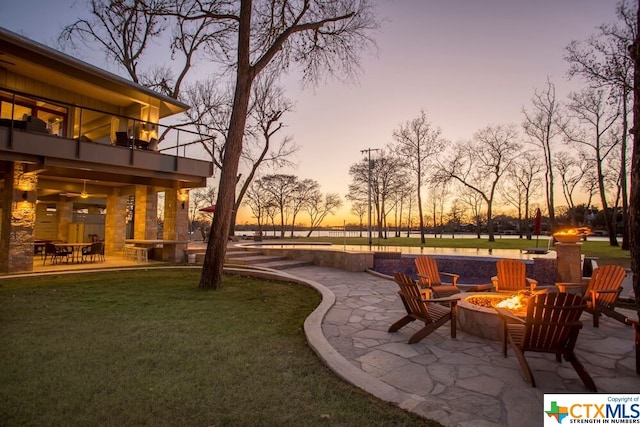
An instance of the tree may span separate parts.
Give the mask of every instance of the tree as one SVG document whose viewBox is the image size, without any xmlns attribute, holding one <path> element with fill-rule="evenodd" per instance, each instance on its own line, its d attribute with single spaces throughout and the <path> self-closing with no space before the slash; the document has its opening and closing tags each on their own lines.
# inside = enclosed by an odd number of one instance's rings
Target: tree
<svg viewBox="0 0 640 427">
<path fill-rule="evenodd" d="M 616 146 L 616 138 L 606 137 L 607 133 L 616 131 L 614 126 L 621 112 L 614 106 L 607 105 L 607 97 L 604 90 L 588 88 L 579 92 L 570 94 L 568 108 L 577 124 L 574 128 L 568 129 L 565 133 L 570 141 L 584 147 L 596 167 L 601 204 L 605 217 L 605 221 L 609 235 L 610 246 L 619 246 L 617 240 L 615 229 L 614 219 L 609 217 L 604 167 L 606 159 Z"/>
<path fill-rule="evenodd" d="M 556 154 L 554 163 L 561 181 L 563 195 L 568 206 L 570 215 L 570 220 L 574 225 L 577 218 L 571 217 L 575 212 L 576 205 L 574 199 L 574 192 L 583 179 L 595 166 L 590 158 L 581 152 L 577 158 L 573 153 L 571 154 L 566 151 Z"/>
<path fill-rule="evenodd" d="M 623 223 L 623 238 L 622 249 L 629 249 L 628 216 L 627 155 L 627 136 L 629 108 L 628 104 L 633 88 L 633 62 L 628 48 L 636 38 L 635 6 L 629 0 L 623 0 L 618 3 L 616 10 L 620 23 L 599 26 L 597 34 L 590 37 L 583 43 L 572 41 L 566 49 L 568 54 L 564 57 L 570 64 L 569 73 L 571 77 L 579 75 L 586 79 L 590 84 L 596 87 L 608 87 L 612 89 L 612 95 L 618 98 L 622 109 L 621 116 L 621 134 L 620 185 L 622 201 Z"/>
<path fill-rule="evenodd" d="M 254 0 L 240 0 L 240 8 L 234 7 L 223 15 L 214 10 L 207 12 L 207 16 L 233 28 L 233 34 L 238 38 L 234 61 L 236 78 L 233 106 L 219 186 L 218 204 L 221 208 L 214 218 L 212 231 L 217 238 L 209 240 L 199 287 L 213 289 L 220 288 L 227 240 L 235 195 L 235 183 L 242 146 L 251 88 L 255 78 L 270 64 L 280 70 L 285 70 L 293 63 L 303 64 L 305 78 L 309 81 L 316 81 L 327 72 L 331 74 L 338 72 L 352 73 L 357 62 L 357 52 L 371 41 L 367 33 L 378 26 L 368 1 L 364 0 L 354 3 L 349 0 L 321 1 L 295 3 L 286 1 L 276 7 L 276 1 L 257 2 L 254 10 Z M 214 7 L 220 3 L 209 3 Z"/>
<path fill-rule="evenodd" d="M 523 228 L 522 217 L 522 213 L 524 210 L 524 222 L 526 225 L 526 235 L 527 239 L 531 240 L 530 207 L 531 199 L 534 197 L 541 186 L 541 181 L 539 176 L 543 169 L 539 157 L 530 152 L 525 152 L 520 155 L 513 163 L 507 172 L 506 179 L 500 189 L 500 193 L 507 202 L 516 208 L 518 214 L 519 230 L 520 238 L 523 237 L 522 232 Z"/>
<path fill-rule="evenodd" d="M 285 234 L 285 226 L 287 223 L 291 205 L 299 184 L 297 177 L 293 175 L 279 174 L 265 175 L 260 181 L 261 188 L 269 195 L 270 204 L 276 205 L 278 214 L 280 218 L 280 237 L 284 238 Z"/>
<path fill-rule="evenodd" d="M 368 206 L 366 201 L 354 200 L 351 204 L 351 212 L 359 218 L 359 237 L 362 237 L 363 229 L 363 217 L 367 214 L 368 210 Z"/>
<path fill-rule="evenodd" d="M 427 169 L 427 161 L 432 157 L 441 152 L 445 143 L 440 137 L 441 132 L 439 128 L 434 128 L 428 119 L 424 109 L 419 116 L 411 120 L 406 122 L 393 132 L 393 138 L 396 144 L 395 150 L 400 157 L 404 158 L 414 175 L 415 190 L 417 197 L 418 210 L 419 214 L 421 242 L 423 245 L 426 241 L 425 238 L 421 189 L 425 180 L 425 176 Z"/>
<path fill-rule="evenodd" d="M 324 196 L 317 188 L 309 193 L 303 209 L 309 214 L 310 220 L 310 228 L 307 237 L 310 237 L 314 229 L 320 226 L 328 214 L 335 214 L 336 210 L 342 206 L 342 201 L 340 196 L 335 193 L 328 193 Z"/>
<path fill-rule="evenodd" d="M 545 166 L 545 191 L 547 208 L 552 229 L 555 227 L 554 191 L 555 185 L 553 165 L 553 148 L 562 134 L 564 126 L 564 120 L 561 114 L 560 104 L 556 100 L 555 86 L 552 82 L 550 78 L 547 78 L 547 85 L 545 90 L 541 91 L 535 90 L 533 98 L 531 100 L 531 110 L 522 109 L 525 118 L 522 125 L 526 135 L 529 137 L 529 142 L 542 150 L 544 156 Z"/>
<path fill-rule="evenodd" d="M 439 165 L 435 179 L 442 183 L 453 180 L 478 193 L 487 205 L 486 215 L 489 241 L 495 241 L 493 226 L 492 210 L 498 184 L 505 172 L 510 168 L 521 146 L 516 142 L 517 134 L 513 126 L 505 126 L 497 125 L 487 127 L 476 132 L 472 141 L 457 144 L 452 155 Z"/>
</svg>

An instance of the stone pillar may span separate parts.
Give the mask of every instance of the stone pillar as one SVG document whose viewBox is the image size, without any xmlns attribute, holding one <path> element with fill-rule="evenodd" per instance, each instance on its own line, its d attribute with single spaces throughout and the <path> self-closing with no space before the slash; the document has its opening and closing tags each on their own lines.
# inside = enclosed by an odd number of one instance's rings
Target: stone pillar
<svg viewBox="0 0 640 427">
<path fill-rule="evenodd" d="M 33 236 L 35 225 L 35 220 L 37 189 L 37 174 L 24 174 L 24 167 L 22 163 L 13 163 L 11 170 L 4 174 L 4 196 L 2 202 L 2 220 L 0 231 L 0 269 L 3 273 L 28 272 L 33 270 L 34 243 Z"/>
<path fill-rule="evenodd" d="M 188 216 L 189 208 L 188 194 L 187 190 L 167 189 L 165 191 L 164 220 L 163 233 L 163 240 L 188 241 Z M 179 262 L 184 260 L 187 243 L 182 244 L 168 245 L 163 245 L 163 261 Z"/>
<path fill-rule="evenodd" d="M 581 283 L 582 278 L 581 259 L 581 243 L 563 243 L 557 242 L 555 245 L 557 256 L 557 282 Z"/>
<path fill-rule="evenodd" d="M 150 187 L 142 185 L 136 185 L 135 190 L 134 235 L 135 239 L 153 240 L 157 239 L 157 193 Z"/>
<path fill-rule="evenodd" d="M 105 225 L 105 255 L 119 255 L 122 251 L 125 243 L 126 231 L 126 218 L 128 197 L 121 195 L 119 190 L 115 189 L 113 193 L 107 197 Z"/>
</svg>

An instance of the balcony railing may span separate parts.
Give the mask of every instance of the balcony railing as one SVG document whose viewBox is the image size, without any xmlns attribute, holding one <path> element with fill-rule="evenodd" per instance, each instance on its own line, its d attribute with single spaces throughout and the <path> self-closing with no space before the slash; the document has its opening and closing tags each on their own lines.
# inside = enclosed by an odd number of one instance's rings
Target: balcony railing
<svg viewBox="0 0 640 427">
<path fill-rule="evenodd" d="M 131 150 L 142 149 L 159 152 L 166 155 L 211 161 L 210 151 L 202 146 L 212 139 L 204 138 L 198 133 L 177 125 L 166 125 L 133 117 L 65 103 L 41 97 L 0 89 L 0 97 L 2 104 L 0 111 L 0 126 L 70 139 L 80 142 L 92 142 L 100 144 L 125 146 Z M 115 133 L 126 134 L 127 144 L 119 144 Z M 7 148 L 11 148 L 11 137 Z"/>
</svg>

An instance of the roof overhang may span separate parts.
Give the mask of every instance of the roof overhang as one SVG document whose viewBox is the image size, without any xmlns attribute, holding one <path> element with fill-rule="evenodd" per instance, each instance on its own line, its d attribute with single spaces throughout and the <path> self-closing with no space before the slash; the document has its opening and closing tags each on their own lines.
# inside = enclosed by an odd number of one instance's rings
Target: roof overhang
<svg viewBox="0 0 640 427">
<path fill-rule="evenodd" d="M 58 51 L 0 27 L 0 68 L 37 80 L 42 81 L 42 76 L 47 76 L 47 83 L 54 81 L 56 86 L 69 91 L 89 95 L 120 107 L 127 107 L 134 102 L 151 105 L 159 101 L 160 106 L 159 113 L 161 118 L 189 110 L 189 106 L 170 97 L 153 91 L 147 88 Z"/>
</svg>

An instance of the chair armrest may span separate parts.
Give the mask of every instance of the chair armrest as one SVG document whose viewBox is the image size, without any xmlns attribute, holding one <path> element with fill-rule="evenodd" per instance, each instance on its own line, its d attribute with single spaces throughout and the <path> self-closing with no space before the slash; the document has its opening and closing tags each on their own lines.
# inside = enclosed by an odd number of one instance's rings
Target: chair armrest
<svg viewBox="0 0 640 427">
<path fill-rule="evenodd" d="M 427 286 L 430 287 L 431 285 L 431 280 L 429 276 L 421 274 L 418 274 L 418 282 L 426 281 Z"/>
<path fill-rule="evenodd" d="M 452 285 L 456 286 L 457 281 L 460 276 L 461 275 L 451 273 L 441 272 L 440 271 L 440 275 L 444 275 L 452 278 Z"/>
<path fill-rule="evenodd" d="M 491 276 L 491 280 L 492 284 L 494 287 L 497 286 L 498 282 L 498 278 L 497 276 L 493 276 L 492 278 Z"/>
<path fill-rule="evenodd" d="M 455 296 L 451 296 L 449 297 L 437 298 L 431 299 L 428 301 L 437 302 L 445 302 L 458 301 L 462 298 L 461 297 Z"/>
</svg>

